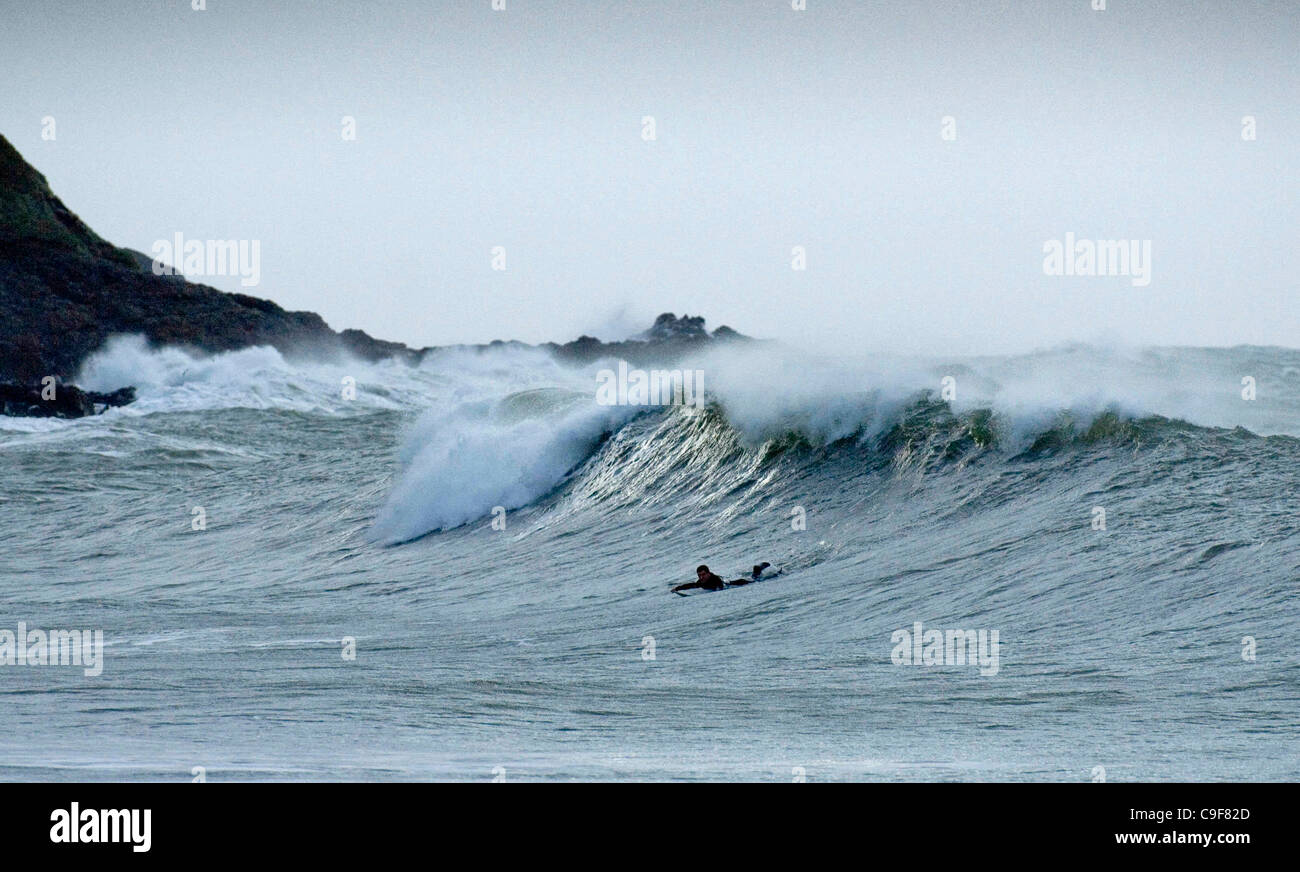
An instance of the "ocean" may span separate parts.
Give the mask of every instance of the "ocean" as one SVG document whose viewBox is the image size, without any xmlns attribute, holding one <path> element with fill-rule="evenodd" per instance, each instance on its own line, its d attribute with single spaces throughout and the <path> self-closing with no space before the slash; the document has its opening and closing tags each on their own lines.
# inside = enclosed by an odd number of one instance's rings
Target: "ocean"
<svg viewBox="0 0 1300 872">
<path fill-rule="evenodd" d="M 703 373 L 706 405 L 651 407 L 596 403 L 599 364 L 568 366 L 529 348 L 439 351 L 420 363 L 294 362 L 265 347 L 205 357 L 124 337 L 94 356 L 74 381 L 91 390 L 137 385 L 137 403 L 81 420 L 0 418 L 0 631 L 102 630 L 102 670 L 18 661 L 0 665 L 0 697 L 9 727 L 0 738 L 0 780 L 460 780 L 1051 781 L 1294 780 L 1300 776 L 1300 604 L 1300 352 L 1278 348 L 1117 348 L 1076 344 L 1023 355 L 961 359 L 834 358 L 771 345 L 716 350 L 682 364 Z M 765 582 L 684 599 L 669 592 L 703 564 L 731 580 L 764 560 L 782 572 Z"/>
</svg>

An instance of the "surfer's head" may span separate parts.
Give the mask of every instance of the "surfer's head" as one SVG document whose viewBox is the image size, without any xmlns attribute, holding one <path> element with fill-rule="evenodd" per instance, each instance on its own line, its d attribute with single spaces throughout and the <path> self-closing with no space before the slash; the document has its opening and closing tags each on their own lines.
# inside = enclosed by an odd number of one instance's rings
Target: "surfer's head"
<svg viewBox="0 0 1300 872">
<path fill-rule="evenodd" d="M 698 577 L 703 578 L 710 574 L 709 568 L 705 565 L 701 564 L 702 565 L 698 566 L 696 571 Z"/>
</svg>

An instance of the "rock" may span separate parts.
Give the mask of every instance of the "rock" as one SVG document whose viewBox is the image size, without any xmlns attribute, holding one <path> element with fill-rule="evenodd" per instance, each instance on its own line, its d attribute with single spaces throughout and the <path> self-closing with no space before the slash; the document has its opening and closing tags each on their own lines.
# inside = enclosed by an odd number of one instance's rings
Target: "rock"
<svg viewBox="0 0 1300 872">
<path fill-rule="evenodd" d="M 0 135 L 0 377 L 24 383 L 50 375 L 69 378 L 86 358 L 114 334 L 141 334 L 154 343 L 219 353 L 255 345 L 270 345 L 290 357 L 326 357 L 343 350 L 371 360 L 398 355 L 418 355 L 400 343 L 381 342 L 360 331 L 335 332 L 314 312 L 288 312 L 272 301 L 241 294 L 228 294 L 179 276 L 153 275 L 151 259 L 142 253 L 116 247 L 96 235 L 52 193 L 44 177 L 29 165 L 4 137 Z"/>
<path fill-rule="evenodd" d="M 12 416 L 78 418 L 100 413 L 109 407 L 127 405 L 135 400 L 135 387 L 125 387 L 110 393 L 88 392 L 76 386 L 57 382 L 51 385 L 26 385 L 18 383 L 0 382 L 0 414 Z M 50 399 L 44 397 L 52 392 Z"/>
<path fill-rule="evenodd" d="M 345 329 L 339 335 L 345 350 L 365 360 L 373 361 L 393 357 L 404 359 L 412 363 L 418 362 L 420 353 L 409 348 L 403 344 L 376 339 L 371 337 L 363 331 L 355 329 Z"/>
<path fill-rule="evenodd" d="M 679 319 L 672 313 L 664 313 L 658 316 L 650 329 L 641 334 L 640 338 L 650 341 L 664 341 L 678 339 L 694 339 L 702 337 L 707 338 L 708 334 L 704 327 L 704 318 L 697 316 L 693 317 L 685 315 Z"/>
<path fill-rule="evenodd" d="M 413 364 L 443 348 L 411 349 L 403 344 L 375 339 L 359 329 L 336 332 L 316 313 L 287 311 L 271 301 L 237 293 L 225 293 L 178 275 L 154 275 L 152 258 L 140 252 L 116 247 L 95 234 L 53 194 L 45 178 L 28 164 L 5 138 L 0 135 L 0 379 L 7 379 L 5 407 L 8 414 L 54 414 L 74 417 L 95 412 L 94 405 L 123 405 L 122 390 L 108 395 L 86 395 L 73 385 L 62 386 L 58 401 L 32 401 L 29 387 L 48 376 L 71 378 L 87 357 L 116 334 L 141 334 L 152 343 L 211 353 L 269 344 L 287 357 L 332 358 L 342 352 L 370 361 L 396 357 Z M 663 313 L 642 335 L 623 342 L 604 343 L 587 335 L 565 344 L 546 343 L 538 346 L 569 362 L 583 362 L 618 356 L 638 364 L 666 362 L 716 341 L 748 340 L 730 328 L 721 326 L 710 336 L 701 317 Z M 453 348 L 532 347 L 518 342 L 498 342 Z"/>
<path fill-rule="evenodd" d="M 126 386 L 109 393 L 87 392 L 88 396 L 93 404 L 108 407 L 128 405 L 136 400 L 136 390 L 134 386 Z"/>
<path fill-rule="evenodd" d="M 604 343 L 594 337 L 584 336 L 572 342 L 561 345 L 549 343 L 539 347 L 548 348 L 559 358 L 584 363 L 603 358 L 621 358 L 638 365 L 660 364 L 672 362 L 686 354 L 706 349 L 716 342 L 739 341 L 755 341 L 727 327 L 721 327 L 711 336 L 705 328 L 705 319 L 700 316 L 684 316 L 678 319 L 672 312 L 659 315 L 651 328 L 632 339 L 621 342 Z"/>
</svg>

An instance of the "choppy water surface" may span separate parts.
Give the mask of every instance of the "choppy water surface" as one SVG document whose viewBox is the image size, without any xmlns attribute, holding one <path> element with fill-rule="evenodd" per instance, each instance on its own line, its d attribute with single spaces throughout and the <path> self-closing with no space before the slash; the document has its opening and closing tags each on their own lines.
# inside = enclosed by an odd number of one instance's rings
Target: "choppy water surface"
<svg viewBox="0 0 1300 872">
<path fill-rule="evenodd" d="M 0 739 L 0 779 L 186 779 L 201 765 L 210 779 L 792 779 L 1040 780 L 1139 780 L 1294 779 L 1300 775 L 1300 607 L 1300 353 L 1277 349 L 1115 351 L 1076 347 L 1027 356 L 962 362 L 820 362 L 777 351 L 700 359 L 713 404 L 701 411 L 597 406 L 593 368 L 567 369 L 536 352 L 448 353 L 414 369 L 395 364 L 291 364 L 264 349 L 202 359 L 125 341 L 96 358 L 81 377 L 87 387 L 140 386 L 138 404 L 81 422 L 0 419 L 0 628 L 102 628 L 105 666 L 97 677 L 72 667 L 0 666 L 0 694 L 10 727 Z M 997 674 L 966 666 L 895 665 L 891 635 L 919 621 L 931 628 L 999 631 Z M 770 582 L 687 599 L 666 593 L 702 562 L 731 579 L 762 558 L 785 570 Z M 941 376 L 954 376 L 958 399 L 940 403 Z M 1242 377 L 1255 378 L 1257 399 L 1242 400 Z M 492 529 L 492 507 L 505 507 L 506 530 Z M 356 660 L 343 659 L 343 637 L 356 638 Z M 356 379 L 356 399 L 340 396 L 346 376 Z M 1256 640 L 1256 660 L 1242 658 L 1246 636 Z M 196 506 L 205 512 L 206 530 L 191 529 Z"/>
</svg>

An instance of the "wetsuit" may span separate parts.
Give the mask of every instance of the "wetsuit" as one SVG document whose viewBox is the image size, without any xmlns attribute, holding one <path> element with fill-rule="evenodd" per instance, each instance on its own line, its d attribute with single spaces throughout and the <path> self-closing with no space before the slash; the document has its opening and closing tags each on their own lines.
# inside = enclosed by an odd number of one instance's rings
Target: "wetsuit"
<svg viewBox="0 0 1300 872">
<path fill-rule="evenodd" d="M 724 588 L 726 584 L 722 578 L 711 572 L 701 578 L 699 578 L 695 581 L 683 584 L 673 588 L 673 592 L 694 588 L 702 588 L 706 590 L 715 591 Z"/>
<path fill-rule="evenodd" d="M 744 585 L 753 582 L 762 580 L 762 572 L 771 565 L 767 563 L 763 563 L 762 565 L 755 568 L 750 577 L 744 577 L 728 582 L 729 585 L 734 586 Z"/>
<path fill-rule="evenodd" d="M 710 572 L 702 579 L 697 581 L 698 586 L 708 590 L 718 590 L 724 588 L 726 583 L 720 576 Z"/>
</svg>

